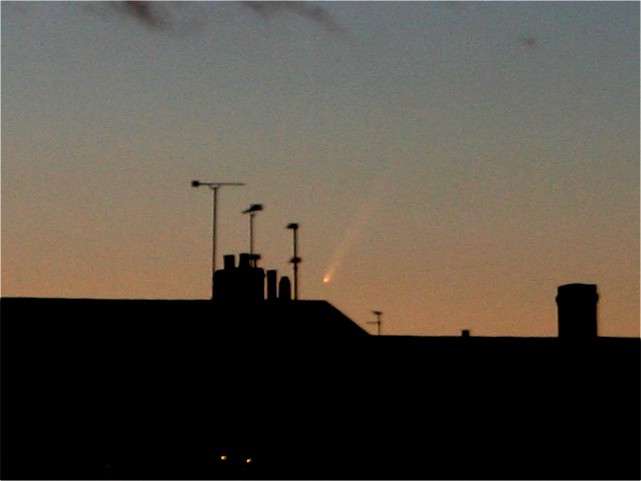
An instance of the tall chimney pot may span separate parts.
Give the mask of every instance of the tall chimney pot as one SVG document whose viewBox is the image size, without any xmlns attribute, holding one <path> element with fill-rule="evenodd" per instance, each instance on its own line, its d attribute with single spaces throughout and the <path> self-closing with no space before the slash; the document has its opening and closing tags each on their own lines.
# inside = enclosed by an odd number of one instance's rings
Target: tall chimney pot
<svg viewBox="0 0 641 481">
<path fill-rule="evenodd" d="M 277 280 L 277 270 L 267 270 L 266 274 L 267 276 L 267 300 L 277 300 L 277 287 L 278 289 Z"/>
</svg>

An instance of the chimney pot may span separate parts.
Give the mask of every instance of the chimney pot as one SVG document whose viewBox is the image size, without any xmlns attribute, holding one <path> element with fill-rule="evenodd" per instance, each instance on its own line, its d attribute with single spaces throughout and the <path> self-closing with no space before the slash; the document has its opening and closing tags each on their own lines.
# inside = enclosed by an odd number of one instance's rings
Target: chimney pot
<svg viewBox="0 0 641 481">
<path fill-rule="evenodd" d="M 248 253 L 241 253 L 239 257 L 239 269 L 246 269 L 250 268 L 250 261 L 251 255 Z"/>
<path fill-rule="evenodd" d="M 598 299 L 597 286 L 594 284 L 585 284 L 575 283 L 559 286 L 557 292 L 556 301 L 558 308 L 558 334 L 560 338 L 583 339 L 597 337 L 597 307 Z"/>
<path fill-rule="evenodd" d="M 223 257 L 224 261 L 224 269 L 227 270 L 233 270 L 235 267 L 235 255 L 231 254 L 232 255 L 226 255 Z"/>
<path fill-rule="evenodd" d="M 291 300 L 291 284 L 289 278 L 286 276 L 282 276 L 279 282 L 279 300 L 287 300 L 285 301 Z"/>
</svg>

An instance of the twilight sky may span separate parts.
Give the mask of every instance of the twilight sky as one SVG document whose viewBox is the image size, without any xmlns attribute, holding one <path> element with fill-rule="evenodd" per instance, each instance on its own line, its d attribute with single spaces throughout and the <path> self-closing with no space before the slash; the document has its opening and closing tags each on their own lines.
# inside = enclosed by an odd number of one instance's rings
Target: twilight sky
<svg viewBox="0 0 641 481">
<path fill-rule="evenodd" d="M 372 333 L 373 310 L 382 310 L 383 334 L 458 335 L 462 328 L 486 336 L 556 336 L 556 287 L 575 281 L 598 284 L 600 335 L 639 336 L 639 2 L 325 2 L 255 7 L 234 2 L 159 2 L 141 14 L 101 2 L 2 2 L 2 296 L 204 299 L 210 296 L 211 242 L 211 191 L 190 188 L 190 180 L 243 182 L 247 185 L 219 190 L 218 265 L 223 254 L 249 251 L 249 217 L 240 213 L 252 203 L 265 204 L 255 219 L 255 242 L 263 267 L 291 275 L 292 235 L 285 225 L 299 222 L 300 294 L 305 299 L 326 299 Z"/>
</svg>

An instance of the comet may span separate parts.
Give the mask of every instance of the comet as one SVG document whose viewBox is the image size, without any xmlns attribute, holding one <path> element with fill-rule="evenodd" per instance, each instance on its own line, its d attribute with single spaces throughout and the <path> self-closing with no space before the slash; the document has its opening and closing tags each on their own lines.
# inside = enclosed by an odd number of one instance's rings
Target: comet
<svg viewBox="0 0 641 481">
<path fill-rule="evenodd" d="M 339 269 L 343 264 L 344 260 L 348 257 L 351 250 L 360 240 L 362 235 L 366 230 L 374 214 L 378 212 L 385 199 L 390 195 L 389 182 L 390 178 L 395 171 L 399 170 L 402 159 L 396 152 L 392 152 L 392 144 L 387 143 L 385 137 L 379 137 L 375 142 L 372 150 L 369 155 L 370 167 L 369 177 L 372 179 L 351 224 L 346 231 L 344 236 L 335 248 L 324 272 L 322 282 L 327 285 L 335 279 Z"/>
<path fill-rule="evenodd" d="M 375 197 L 380 191 L 373 186 L 368 194 L 363 201 L 357 214 L 340 242 L 335 249 L 325 271 L 323 279 L 323 283 L 328 284 L 334 279 L 339 268 L 342 264 L 344 260 L 349 254 L 353 246 L 357 243 L 381 201 L 381 196 Z M 377 185 L 377 182 L 372 183 Z"/>
<path fill-rule="evenodd" d="M 331 282 L 334 276 L 336 271 L 340 265 L 343 259 L 339 259 L 330 264 L 323 278 L 323 283 L 328 284 Z"/>
</svg>

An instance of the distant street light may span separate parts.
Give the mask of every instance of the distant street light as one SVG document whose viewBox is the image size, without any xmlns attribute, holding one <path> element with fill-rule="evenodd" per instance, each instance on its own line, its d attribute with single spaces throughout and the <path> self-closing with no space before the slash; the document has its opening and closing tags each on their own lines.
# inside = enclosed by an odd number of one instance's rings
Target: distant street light
<svg viewBox="0 0 641 481">
<path fill-rule="evenodd" d="M 250 207 L 242 212 L 244 214 L 249 214 L 249 221 L 250 257 L 250 262 L 253 267 L 256 267 L 256 262 L 260 257 L 260 255 L 254 253 L 254 247 L 253 224 L 253 219 L 256 212 L 263 210 L 263 204 L 251 204 Z"/>
<path fill-rule="evenodd" d="M 193 180 L 190 185 L 193 187 L 208 186 L 213 192 L 213 205 L 212 212 L 213 210 L 212 233 L 212 277 L 211 282 L 212 300 L 214 296 L 214 276 L 216 269 L 216 244 L 217 222 L 217 197 L 218 189 L 223 186 L 244 186 L 244 183 L 226 182 L 202 182 L 197 180 Z"/>
<path fill-rule="evenodd" d="M 297 223 L 291 223 L 286 226 L 293 231 L 293 256 L 289 262 L 293 264 L 294 291 L 294 300 L 298 300 L 298 265 L 302 260 L 297 254 L 297 233 L 299 226 Z"/>
<path fill-rule="evenodd" d="M 377 326 L 377 335 L 380 336 L 381 328 L 382 321 L 381 320 L 382 311 L 373 311 L 371 312 L 377 316 L 377 320 L 375 321 L 368 321 L 367 324 L 376 324 Z"/>
</svg>

